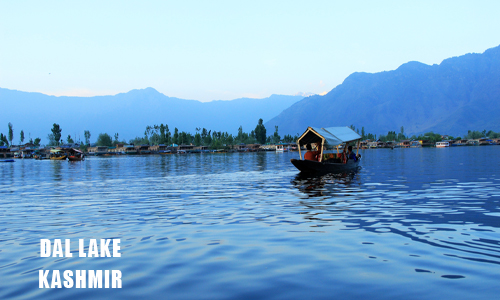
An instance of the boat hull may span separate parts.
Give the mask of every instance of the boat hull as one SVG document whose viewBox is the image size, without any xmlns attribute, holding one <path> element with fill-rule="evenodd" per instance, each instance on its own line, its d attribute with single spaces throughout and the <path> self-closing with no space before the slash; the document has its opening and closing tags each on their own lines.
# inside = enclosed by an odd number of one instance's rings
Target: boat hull
<svg viewBox="0 0 500 300">
<path fill-rule="evenodd" d="M 291 159 L 292 164 L 300 171 L 306 173 L 331 173 L 336 174 L 340 173 L 356 171 L 358 169 L 360 161 L 349 161 L 345 164 L 341 163 L 336 163 L 320 162 L 308 160 L 303 160 Z"/>
<path fill-rule="evenodd" d="M 76 157 L 78 156 L 69 156 L 68 159 L 70 161 L 83 161 L 85 159 L 84 156 Z"/>
<path fill-rule="evenodd" d="M 50 160 L 66 160 L 67 156 L 63 155 L 65 156 L 55 157 L 50 157 Z"/>
</svg>

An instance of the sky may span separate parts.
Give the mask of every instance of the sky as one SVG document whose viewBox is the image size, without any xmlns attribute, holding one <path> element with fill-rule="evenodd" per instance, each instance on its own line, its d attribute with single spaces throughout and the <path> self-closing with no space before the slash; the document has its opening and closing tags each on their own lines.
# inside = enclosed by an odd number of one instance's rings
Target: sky
<svg viewBox="0 0 500 300">
<path fill-rule="evenodd" d="M 418 61 L 428 64 L 438 64 L 444 59 L 469 53 L 481 53 L 500 44 L 500 1 L 299 1 L 21 1 L 0 0 L 0 87 L 59 96 L 80 96 L 111 95 L 151 87 L 168 96 L 202 101 L 229 100 L 243 97 L 262 98 L 272 95 L 322 94 L 332 90 L 353 72 L 378 72 L 392 70 L 409 61 Z"/>
</svg>

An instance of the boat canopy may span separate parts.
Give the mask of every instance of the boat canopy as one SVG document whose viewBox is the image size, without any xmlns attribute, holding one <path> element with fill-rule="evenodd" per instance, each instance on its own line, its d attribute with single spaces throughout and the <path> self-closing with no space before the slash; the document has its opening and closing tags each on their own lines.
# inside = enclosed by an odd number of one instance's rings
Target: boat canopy
<svg viewBox="0 0 500 300">
<path fill-rule="evenodd" d="M 51 153 L 55 153 L 64 152 L 64 151 L 57 149 L 51 149 L 50 151 Z"/>
<path fill-rule="evenodd" d="M 323 141 L 328 146 L 332 147 L 348 142 L 359 140 L 362 138 L 361 136 L 349 127 L 330 127 L 326 128 L 308 127 L 306 131 L 301 135 L 297 141 L 297 143 L 301 146 L 312 143 L 320 143 Z"/>
<path fill-rule="evenodd" d="M 83 152 L 77 149 L 73 148 L 72 149 L 73 151 L 78 153 L 83 154 Z"/>
</svg>

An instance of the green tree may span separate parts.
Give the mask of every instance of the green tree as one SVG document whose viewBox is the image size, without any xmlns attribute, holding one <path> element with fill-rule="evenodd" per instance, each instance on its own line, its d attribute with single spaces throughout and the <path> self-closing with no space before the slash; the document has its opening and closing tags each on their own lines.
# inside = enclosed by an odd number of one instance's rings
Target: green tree
<svg viewBox="0 0 500 300">
<path fill-rule="evenodd" d="M 79 149 L 84 152 L 87 152 L 87 146 L 83 144 L 85 143 L 81 142 L 80 145 Z"/>
<path fill-rule="evenodd" d="M 48 140 L 48 146 L 56 146 L 57 144 L 57 143 L 54 137 L 54 134 L 50 133 L 52 134 L 48 134 L 47 138 Z"/>
<path fill-rule="evenodd" d="M 266 140 L 266 129 L 264 125 L 263 124 L 263 120 L 259 118 L 258 123 L 254 131 L 255 133 L 255 137 L 258 143 L 263 144 L 265 144 Z"/>
<path fill-rule="evenodd" d="M 407 138 L 405 136 L 404 133 L 404 127 L 402 126 L 401 125 L 400 132 L 397 137 L 398 142 L 399 141 L 401 141 Z"/>
<path fill-rule="evenodd" d="M 228 136 L 226 140 L 227 144 L 227 146 L 231 148 L 232 149 L 234 145 L 234 139 L 232 135 L 232 134 Z"/>
<path fill-rule="evenodd" d="M 273 142 L 276 144 L 280 142 L 281 138 L 278 132 L 278 127 L 276 124 L 275 129 L 275 131 L 273 137 Z"/>
<path fill-rule="evenodd" d="M 179 144 L 188 144 L 188 141 L 186 132 L 182 131 L 179 135 Z"/>
<path fill-rule="evenodd" d="M 151 145 L 156 145 L 160 144 L 161 139 L 160 132 L 160 126 L 156 125 L 152 126 L 150 126 L 150 134 L 149 141 Z"/>
<path fill-rule="evenodd" d="M 86 130 L 84 132 L 85 141 L 85 145 L 90 145 L 90 138 L 91 136 L 90 131 Z"/>
<path fill-rule="evenodd" d="M 13 135 L 13 127 L 12 123 L 9 122 L 8 125 L 8 129 L 9 133 L 8 134 L 8 138 L 10 142 L 10 145 L 12 145 Z"/>
<path fill-rule="evenodd" d="M 208 146 L 212 144 L 211 130 L 207 132 L 205 132 L 206 134 L 205 138 L 203 140 L 203 144 L 206 146 Z"/>
<path fill-rule="evenodd" d="M 201 146 L 202 142 L 201 138 L 201 134 L 198 132 L 197 132 L 194 137 L 194 142 L 195 146 Z"/>
<path fill-rule="evenodd" d="M 59 143 L 61 139 L 61 134 L 62 130 L 58 124 L 54 123 L 53 126 L 53 128 L 51 129 L 54 141 L 55 141 L 55 145 L 59 145 Z"/>
<path fill-rule="evenodd" d="M 97 146 L 106 146 L 111 147 L 112 145 L 112 139 L 110 135 L 106 133 L 100 133 L 98 137 L 97 142 L 96 141 Z"/>
<path fill-rule="evenodd" d="M 428 140 L 434 143 L 438 142 L 442 140 L 441 135 L 442 134 L 434 133 L 431 131 L 432 132 L 425 133 L 423 137 L 423 140 Z"/>
<path fill-rule="evenodd" d="M 174 132 L 173 139 L 173 143 L 175 144 L 179 144 L 179 135 L 178 128 L 175 127 Z"/>
<path fill-rule="evenodd" d="M 172 144 L 171 143 L 171 133 L 170 133 L 168 125 L 166 123 L 165 128 L 165 143 L 168 145 Z"/>
<path fill-rule="evenodd" d="M 129 140 L 129 144 L 132 145 L 140 145 L 142 142 L 143 138 L 139 137 L 135 137 L 134 139 Z"/>
<path fill-rule="evenodd" d="M 482 137 L 483 136 L 481 132 L 477 131 L 474 131 L 468 130 L 468 134 L 466 136 L 467 139 L 478 139 Z"/>
<path fill-rule="evenodd" d="M 35 138 L 34 143 L 33 144 L 37 147 L 41 146 L 40 145 L 41 139 L 39 138 Z"/>
<path fill-rule="evenodd" d="M 25 138 L 24 133 L 23 129 L 22 131 L 21 129 L 20 136 L 20 143 L 23 144 Z"/>
<path fill-rule="evenodd" d="M 67 140 L 68 145 L 69 144 L 73 144 L 74 142 L 74 140 L 72 139 L 70 135 L 68 135 Z"/>
<path fill-rule="evenodd" d="M 287 143 L 291 143 L 294 142 L 294 137 L 290 135 L 284 135 L 283 140 L 283 142 Z"/>
<path fill-rule="evenodd" d="M 160 139 L 159 143 L 162 144 L 167 144 L 165 131 L 165 127 L 162 122 L 159 127 L 160 135 Z"/>
<path fill-rule="evenodd" d="M 4 133 L 0 133 L 0 146 L 8 145 L 9 144 L 7 138 L 2 134 Z"/>
</svg>

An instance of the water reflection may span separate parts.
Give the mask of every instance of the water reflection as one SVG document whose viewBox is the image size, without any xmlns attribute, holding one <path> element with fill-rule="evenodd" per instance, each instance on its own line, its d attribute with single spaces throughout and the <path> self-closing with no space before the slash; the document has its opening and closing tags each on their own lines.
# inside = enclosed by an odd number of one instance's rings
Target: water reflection
<svg viewBox="0 0 500 300">
<path fill-rule="evenodd" d="M 266 153 L 261 152 L 256 154 L 256 158 L 257 170 L 262 171 L 266 170 L 267 168 L 267 153 Z"/>
<path fill-rule="evenodd" d="M 62 170 L 63 168 L 63 164 L 65 164 L 66 166 L 67 162 L 66 161 L 50 160 L 49 162 L 51 163 L 52 167 L 52 176 L 54 181 L 59 182 L 63 180 Z"/>
<path fill-rule="evenodd" d="M 332 196 L 347 188 L 351 187 L 351 184 L 355 185 L 355 184 L 360 182 L 359 174 L 356 172 L 348 172 L 350 173 L 332 174 L 315 174 L 301 173 L 297 174 L 291 182 L 298 190 L 304 193 L 309 197 Z"/>
</svg>

